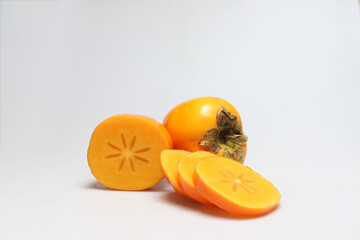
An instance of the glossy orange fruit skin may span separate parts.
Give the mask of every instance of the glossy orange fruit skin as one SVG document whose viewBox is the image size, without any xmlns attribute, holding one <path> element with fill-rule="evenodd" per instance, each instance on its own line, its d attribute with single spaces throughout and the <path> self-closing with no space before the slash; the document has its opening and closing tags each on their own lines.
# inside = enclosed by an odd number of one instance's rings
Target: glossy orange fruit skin
<svg viewBox="0 0 360 240">
<path fill-rule="evenodd" d="M 180 149 L 192 152 L 199 151 L 204 151 L 203 147 L 199 146 L 199 142 L 203 135 L 209 130 L 213 128 L 217 128 L 216 116 L 218 111 L 222 108 L 225 108 L 233 114 L 237 116 L 239 122 L 241 123 L 241 119 L 239 114 L 235 107 L 225 100 L 217 97 L 201 97 L 184 102 L 176 106 L 168 113 L 164 119 L 163 124 L 170 134 L 172 138 L 174 146 L 174 149 Z M 223 156 L 221 149 L 216 155 Z M 245 152 L 247 147 L 245 144 L 243 147 Z"/>
</svg>

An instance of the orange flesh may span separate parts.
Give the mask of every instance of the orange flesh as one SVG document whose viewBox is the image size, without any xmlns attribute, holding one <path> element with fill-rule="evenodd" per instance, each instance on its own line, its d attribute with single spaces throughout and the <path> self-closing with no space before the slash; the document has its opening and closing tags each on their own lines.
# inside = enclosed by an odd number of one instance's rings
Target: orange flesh
<svg viewBox="0 0 360 240">
<path fill-rule="evenodd" d="M 160 154 L 162 150 L 172 148 L 172 144 L 171 139 L 165 128 L 155 120 L 148 117 L 133 115 L 118 115 L 109 118 L 100 123 L 93 132 L 88 149 L 88 163 L 92 173 L 99 182 L 108 187 L 120 190 L 141 190 L 149 188 L 159 182 L 164 176 L 160 161 Z"/>
<path fill-rule="evenodd" d="M 165 150 L 161 152 L 161 162 L 164 173 L 169 183 L 177 193 L 178 193 L 193 200 L 189 195 L 185 193 L 181 186 L 179 181 L 178 170 L 178 162 L 183 158 L 191 153 L 191 152 L 180 150 Z"/>
<path fill-rule="evenodd" d="M 195 167 L 197 163 L 203 159 L 209 157 L 213 157 L 217 155 L 204 151 L 199 151 L 190 154 L 185 157 L 180 161 L 179 160 L 178 166 L 179 180 L 182 188 L 185 192 L 196 200 L 206 205 L 213 206 L 215 205 L 213 204 L 201 195 L 196 189 L 196 187 L 194 181 Z"/>
<path fill-rule="evenodd" d="M 232 213 L 244 216 L 258 216 L 268 213 L 276 207 L 281 197 L 279 191 L 268 181 L 260 175 L 242 164 L 226 158 L 218 157 L 213 158 L 207 158 L 201 161 L 196 165 L 195 180 L 198 192 L 222 209 Z"/>
</svg>

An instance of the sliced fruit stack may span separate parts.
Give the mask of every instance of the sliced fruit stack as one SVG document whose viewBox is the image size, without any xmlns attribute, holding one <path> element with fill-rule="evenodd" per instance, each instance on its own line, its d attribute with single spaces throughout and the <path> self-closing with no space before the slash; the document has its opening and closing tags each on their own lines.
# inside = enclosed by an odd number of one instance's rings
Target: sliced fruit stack
<svg viewBox="0 0 360 240">
<path fill-rule="evenodd" d="M 206 151 L 189 152 L 181 150 L 164 150 L 161 154 L 161 162 L 166 178 L 175 191 L 184 196 L 209 206 L 216 206 L 236 215 L 251 217 L 263 215 L 275 209 L 281 197 L 279 192 L 274 185 L 253 170 L 239 162 L 210 153 Z"/>
</svg>

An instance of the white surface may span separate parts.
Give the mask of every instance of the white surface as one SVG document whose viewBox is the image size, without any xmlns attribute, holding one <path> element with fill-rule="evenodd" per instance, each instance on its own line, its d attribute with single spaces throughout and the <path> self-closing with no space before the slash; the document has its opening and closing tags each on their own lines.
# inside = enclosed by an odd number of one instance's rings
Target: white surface
<svg viewBox="0 0 360 240">
<path fill-rule="evenodd" d="M 360 124 L 360 46 L 360 23 L 358 2 L 349 0 L 267 1 L 130 1 L 1 1 L 1 149 L 0 172 L 0 239 L 185 239 L 189 238 L 214 239 L 359 239 L 360 190 Z M 236 106 L 242 116 L 245 130 L 249 137 L 249 149 L 246 163 L 274 183 L 282 194 L 281 204 L 274 212 L 261 218 L 237 219 L 222 211 L 191 202 L 175 194 L 165 181 L 150 190 L 141 192 L 122 192 L 105 189 L 94 180 L 87 166 L 86 152 L 91 133 L 98 123 L 109 116 L 120 113 L 134 113 L 152 116 L 160 121 L 173 106 L 185 100 L 205 95 L 212 95 L 225 98 Z"/>
</svg>

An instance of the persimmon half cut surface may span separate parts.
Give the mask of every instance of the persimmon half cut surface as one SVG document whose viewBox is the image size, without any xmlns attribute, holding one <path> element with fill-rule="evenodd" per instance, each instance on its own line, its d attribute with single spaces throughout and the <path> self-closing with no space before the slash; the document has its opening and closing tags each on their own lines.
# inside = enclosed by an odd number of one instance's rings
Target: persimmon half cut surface
<svg viewBox="0 0 360 240">
<path fill-rule="evenodd" d="M 281 197 L 279 191 L 268 181 L 260 175 L 242 164 L 226 158 L 218 157 L 202 159 L 196 166 L 195 175 L 195 180 L 196 188 L 199 193 L 222 209 L 235 214 L 243 216 L 256 216 L 263 215 L 273 210 L 277 205 Z"/>
<path fill-rule="evenodd" d="M 108 187 L 120 190 L 141 190 L 149 188 L 159 182 L 164 176 L 160 161 L 160 153 L 165 149 L 172 148 L 172 142 L 170 136 L 165 128 L 160 123 L 153 119 L 148 117 L 136 115 L 118 115 L 109 118 L 100 123 L 95 129 L 91 137 L 87 155 L 88 163 L 92 173 L 99 182 Z"/>
<path fill-rule="evenodd" d="M 237 110 L 228 102 L 222 99 L 215 97 L 203 97 L 190 100 L 180 104 L 175 107 L 168 113 L 163 122 L 164 126 L 169 132 L 173 141 L 175 149 L 180 149 L 193 152 L 198 151 L 208 151 L 224 157 L 235 159 L 235 161 L 244 162 L 246 154 L 246 144 L 248 137 L 244 134 L 240 116 Z"/>
<path fill-rule="evenodd" d="M 179 180 L 182 188 L 185 192 L 186 193 L 199 202 L 209 206 L 214 206 L 214 204 L 212 203 L 200 194 L 197 190 L 194 181 L 195 171 L 195 167 L 198 162 L 203 159 L 209 157 L 216 157 L 216 155 L 206 151 L 199 151 L 190 154 L 184 157 L 184 158 L 179 161 L 178 166 Z"/>
<path fill-rule="evenodd" d="M 186 193 L 184 191 L 180 184 L 179 180 L 178 167 L 178 162 L 185 157 L 191 153 L 191 152 L 186 151 L 182 150 L 165 150 L 161 152 L 161 163 L 165 176 L 170 184 L 176 192 L 192 200 L 195 200 Z"/>
</svg>

